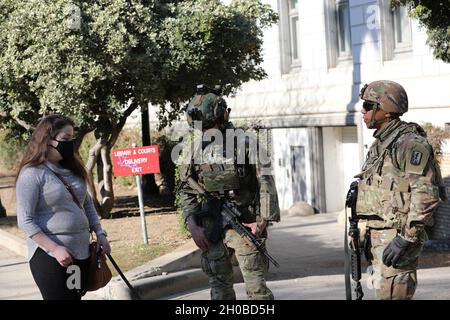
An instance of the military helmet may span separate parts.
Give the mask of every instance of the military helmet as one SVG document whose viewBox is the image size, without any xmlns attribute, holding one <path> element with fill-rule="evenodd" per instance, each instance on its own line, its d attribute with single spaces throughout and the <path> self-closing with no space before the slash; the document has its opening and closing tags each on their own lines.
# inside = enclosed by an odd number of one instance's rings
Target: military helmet
<svg viewBox="0 0 450 320">
<path fill-rule="evenodd" d="M 379 104 L 381 109 L 386 112 L 399 114 L 401 115 L 408 111 L 408 98 L 405 89 L 399 84 L 395 82 L 387 80 L 378 80 L 365 85 L 361 90 L 360 94 L 360 98 L 364 100 L 374 102 Z"/>
<path fill-rule="evenodd" d="M 229 109 L 227 109 L 227 105 L 225 100 L 221 96 L 220 88 L 217 87 L 213 89 L 203 85 L 198 85 L 196 93 L 189 103 L 186 109 L 186 115 L 189 125 L 193 126 L 193 121 L 202 121 L 202 128 L 205 129 L 212 128 L 216 124 L 222 125 L 228 122 Z"/>
</svg>

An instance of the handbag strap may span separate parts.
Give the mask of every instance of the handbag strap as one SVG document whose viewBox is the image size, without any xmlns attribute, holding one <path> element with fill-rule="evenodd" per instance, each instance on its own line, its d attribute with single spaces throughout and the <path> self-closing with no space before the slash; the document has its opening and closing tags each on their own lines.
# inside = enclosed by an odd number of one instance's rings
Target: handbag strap
<svg viewBox="0 0 450 320">
<path fill-rule="evenodd" d="M 83 209 L 83 207 L 78 199 L 75 194 L 75 193 L 68 183 L 65 181 L 61 175 L 57 173 L 46 165 L 44 164 L 45 168 L 46 167 L 60 180 L 71 195 L 74 201 L 80 209 Z"/>
</svg>

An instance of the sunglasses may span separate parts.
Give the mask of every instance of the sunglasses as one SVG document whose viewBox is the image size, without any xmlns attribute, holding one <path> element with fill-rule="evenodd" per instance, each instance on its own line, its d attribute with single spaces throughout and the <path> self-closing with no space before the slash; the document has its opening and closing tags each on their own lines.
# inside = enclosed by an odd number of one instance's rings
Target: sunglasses
<svg viewBox="0 0 450 320">
<path fill-rule="evenodd" d="M 378 107 L 378 103 L 369 101 L 364 101 L 363 104 L 363 109 L 368 112 L 369 111 L 373 110 L 377 105 Z"/>
</svg>

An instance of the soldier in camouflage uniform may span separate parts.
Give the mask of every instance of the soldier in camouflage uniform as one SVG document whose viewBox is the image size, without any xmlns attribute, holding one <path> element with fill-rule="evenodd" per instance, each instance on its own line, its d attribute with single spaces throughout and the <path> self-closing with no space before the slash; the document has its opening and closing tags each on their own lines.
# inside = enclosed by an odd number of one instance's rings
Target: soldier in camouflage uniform
<svg viewBox="0 0 450 320">
<path fill-rule="evenodd" d="M 193 120 L 202 121 L 203 137 L 212 128 L 217 130 L 223 138 L 212 141 L 204 141 L 196 147 L 188 143 L 191 148 L 183 148 L 184 161 L 180 168 L 180 176 L 182 183 L 180 190 L 180 199 L 184 218 L 195 242 L 202 251 L 201 263 L 203 271 L 208 275 L 211 288 L 211 300 L 236 300 L 233 284 L 233 271 L 231 258 L 234 252 L 241 269 L 249 299 L 274 299 L 272 292 L 266 285 L 265 279 L 268 269 L 268 259 L 249 242 L 228 226 L 223 226 L 220 214 L 214 213 L 211 207 L 197 195 L 187 182 L 188 177 L 192 177 L 207 191 L 219 198 L 226 198 L 235 202 L 242 213 L 240 221 L 251 230 L 253 234 L 263 239 L 267 238 L 267 225 L 272 221 L 280 221 L 280 215 L 277 194 L 273 176 L 262 171 L 269 169 L 271 164 L 260 165 L 250 161 L 250 145 L 255 142 L 249 137 L 238 137 L 232 154 L 227 154 L 225 129 L 235 129 L 228 119 L 230 109 L 227 109 L 225 100 L 216 92 L 198 92 L 189 103 L 187 110 L 188 122 L 192 125 Z M 239 157 L 244 155 L 245 163 L 239 163 Z M 192 154 L 200 154 L 199 161 L 194 161 L 197 157 Z"/>
<path fill-rule="evenodd" d="M 414 295 L 417 283 L 417 273 L 418 259 L 426 239 L 425 227 L 433 224 L 432 214 L 440 201 L 446 199 L 445 189 L 443 184 L 439 166 L 434 157 L 433 149 L 427 140 L 425 132 L 419 125 L 402 121 L 398 118 L 408 110 L 408 99 L 404 88 L 396 82 L 382 80 L 370 83 L 362 88 L 360 98 L 364 100 L 362 112 L 364 121 L 369 129 L 376 129 L 374 134 L 375 140 L 369 151 L 361 173 L 355 177 L 360 178 L 358 186 L 357 211 L 359 218 L 367 220 L 367 243 L 371 243 L 371 249 L 368 255 L 372 262 L 373 271 L 372 280 L 378 299 L 411 299 Z"/>
</svg>

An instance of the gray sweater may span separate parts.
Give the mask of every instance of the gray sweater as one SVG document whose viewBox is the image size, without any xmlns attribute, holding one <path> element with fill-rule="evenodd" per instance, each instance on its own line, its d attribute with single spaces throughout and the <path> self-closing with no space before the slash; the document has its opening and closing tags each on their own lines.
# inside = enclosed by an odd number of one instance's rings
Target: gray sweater
<svg viewBox="0 0 450 320">
<path fill-rule="evenodd" d="M 85 259 L 89 257 L 90 227 L 100 223 L 91 197 L 87 192 L 87 187 L 85 182 L 70 171 L 50 162 L 46 162 L 47 166 L 61 175 L 74 191 L 80 203 L 83 204 L 84 210 L 80 209 L 74 201 L 70 193 L 54 173 L 43 165 L 23 168 L 19 175 L 16 186 L 17 213 L 18 225 L 27 234 L 28 260 L 30 260 L 38 247 L 37 243 L 30 238 L 41 231 L 58 244 L 67 247 L 76 259 Z"/>
</svg>

